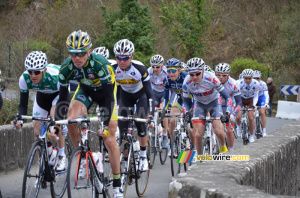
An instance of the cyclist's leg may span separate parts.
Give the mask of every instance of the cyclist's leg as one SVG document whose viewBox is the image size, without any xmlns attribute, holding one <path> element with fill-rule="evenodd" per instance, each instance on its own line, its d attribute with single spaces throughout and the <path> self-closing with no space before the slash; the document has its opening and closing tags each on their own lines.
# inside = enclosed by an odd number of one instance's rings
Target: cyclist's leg
<svg viewBox="0 0 300 198">
<path fill-rule="evenodd" d="M 194 144 L 196 147 L 198 155 L 201 154 L 202 146 L 203 136 L 205 128 L 205 122 L 202 120 L 193 120 L 193 126 L 192 133 L 194 137 Z M 206 111 L 203 108 L 201 103 L 197 102 L 196 105 L 194 112 L 194 116 L 192 117 L 200 117 L 200 119 L 205 119 L 206 115 Z"/>
<path fill-rule="evenodd" d="M 259 97 L 258 102 L 258 106 L 262 107 L 260 109 L 261 120 L 261 124 L 263 129 L 263 131 L 261 132 L 266 133 L 266 113 L 265 100 L 266 100 L 264 95 L 263 95 Z"/>
<path fill-rule="evenodd" d="M 182 111 L 182 106 L 178 103 L 174 103 L 172 106 L 170 113 L 170 115 L 179 115 Z M 177 122 L 177 118 L 171 118 L 170 121 L 169 130 L 170 136 L 171 141 L 172 139 L 175 127 Z"/>
<path fill-rule="evenodd" d="M 228 148 L 229 150 L 233 148 L 234 142 L 234 136 L 233 132 L 230 121 L 229 123 L 225 123 L 226 131 L 227 129 L 226 137 Z M 222 108 L 223 114 L 227 113 L 226 112 L 226 111 L 225 107 Z"/>
<path fill-rule="evenodd" d="M 254 110 L 250 111 L 248 111 L 249 126 L 250 134 L 250 135 L 254 135 L 255 129 L 255 125 L 254 114 Z M 249 101 L 248 106 L 249 108 L 253 108 L 253 98 L 250 98 Z"/>
<path fill-rule="evenodd" d="M 78 118 L 78 116 L 87 116 L 87 108 L 91 106 L 93 102 L 86 96 L 80 87 L 80 85 L 79 85 L 76 90 L 69 106 L 67 117 L 68 120 Z M 79 125 L 77 124 L 68 124 L 68 132 L 71 140 L 75 148 L 79 146 L 79 144 L 81 137 L 80 133 L 77 126 Z"/>
</svg>

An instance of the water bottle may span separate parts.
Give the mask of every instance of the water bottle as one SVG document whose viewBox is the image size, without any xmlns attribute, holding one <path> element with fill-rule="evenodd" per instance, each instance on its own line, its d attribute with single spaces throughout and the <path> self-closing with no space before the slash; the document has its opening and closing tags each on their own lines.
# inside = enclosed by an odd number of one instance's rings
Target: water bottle
<svg viewBox="0 0 300 198">
<path fill-rule="evenodd" d="M 40 134 L 40 136 L 43 136 L 45 132 L 47 127 L 46 123 L 44 123 L 43 125 L 42 123 Z"/>
<path fill-rule="evenodd" d="M 96 166 L 97 170 L 99 173 L 103 173 L 103 162 L 102 164 L 103 157 L 101 152 L 100 154 L 99 150 L 97 153 L 93 152 L 93 156 Z"/>
<path fill-rule="evenodd" d="M 47 143 L 47 149 L 49 157 L 49 164 L 52 166 L 54 166 L 56 162 L 56 156 L 58 152 L 56 148 L 53 148 L 52 144 L 49 140 Z"/>
</svg>

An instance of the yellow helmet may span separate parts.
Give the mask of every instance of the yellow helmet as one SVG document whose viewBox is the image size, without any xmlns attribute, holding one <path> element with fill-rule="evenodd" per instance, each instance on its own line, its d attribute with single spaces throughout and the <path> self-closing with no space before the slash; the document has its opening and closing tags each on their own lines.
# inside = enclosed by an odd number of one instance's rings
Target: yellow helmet
<svg viewBox="0 0 300 198">
<path fill-rule="evenodd" d="M 71 33 L 68 37 L 66 41 L 66 45 L 68 49 L 68 51 L 74 53 L 85 52 L 92 47 L 92 43 L 89 34 L 86 32 L 84 32 L 80 30 L 79 30 Z"/>
</svg>

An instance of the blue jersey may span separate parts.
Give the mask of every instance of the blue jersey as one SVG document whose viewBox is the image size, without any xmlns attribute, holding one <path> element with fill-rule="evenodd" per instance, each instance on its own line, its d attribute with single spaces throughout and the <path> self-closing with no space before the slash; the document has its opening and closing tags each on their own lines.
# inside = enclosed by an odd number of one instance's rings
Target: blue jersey
<svg viewBox="0 0 300 198">
<path fill-rule="evenodd" d="M 169 103 L 169 96 L 171 90 L 172 94 L 176 94 L 177 96 L 177 101 L 181 106 L 183 102 L 183 88 L 182 90 L 184 79 L 189 74 L 185 72 L 181 72 L 178 77 L 175 81 L 172 81 L 169 77 L 169 75 L 164 81 L 164 109 L 168 107 Z"/>
</svg>

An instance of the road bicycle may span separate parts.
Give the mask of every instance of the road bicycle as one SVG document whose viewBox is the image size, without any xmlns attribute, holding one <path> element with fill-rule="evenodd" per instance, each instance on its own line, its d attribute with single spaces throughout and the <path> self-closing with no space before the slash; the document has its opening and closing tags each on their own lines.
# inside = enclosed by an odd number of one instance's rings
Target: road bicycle
<svg viewBox="0 0 300 198">
<path fill-rule="evenodd" d="M 120 151 L 121 183 L 124 194 L 124 198 L 127 191 L 128 185 L 133 185 L 135 182 L 136 192 L 139 197 L 142 197 L 145 193 L 148 185 L 150 173 L 151 155 L 151 146 L 149 138 L 148 138 L 146 151 L 147 155 L 148 165 L 149 169 L 145 171 L 139 170 L 139 166 L 140 150 L 139 142 L 137 138 L 137 130 L 134 130 L 134 122 L 147 122 L 149 119 L 134 118 L 132 114 L 127 116 L 128 117 L 118 116 L 118 120 L 129 121 L 127 133 L 123 136 L 122 143 L 120 147 Z M 131 111 L 131 108 L 127 108 Z"/>
<path fill-rule="evenodd" d="M 255 132 L 257 139 L 261 139 L 259 138 L 263 137 L 262 132 L 261 115 L 260 112 L 260 107 L 256 107 L 258 108 L 255 108 Z"/>
<path fill-rule="evenodd" d="M 96 117 L 86 118 L 81 117 L 73 120 L 62 120 L 57 123 L 64 124 L 78 124 L 78 127 L 81 134 L 81 141 L 78 147 L 73 151 L 69 161 L 67 177 L 67 190 L 69 198 L 84 197 L 111 197 L 112 185 L 113 180 L 111 177 L 112 175 L 110 169 L 106 170 L 105 166 L 106 167 L 111 165 L 105 163 L 104 157 L 107 151 L 104 147 L 104 142 L 102 136 L 96 131 L 91 131 L 88 123 L 93 122 L 98 122 L 100 130 L 103 130 L 104 111 L 100 107 L 100 111 L 98 111 Z M 90 140 L 93 137 L 98 138 L 98 148 L 97 152 L 92 152 Z"/>
<path fill-rule="evenodd" d="M 54 160 L 54 164 L 50 163 L 50 159 L 47 147 L 49 143 L 48 136 L 53 127 L 57 122 L 49 118 L 42 118 L 22 115 L 18 115 L 14 123 L 15 123 L 19 120 L 23 120 L 25 119 L 42 122 L 42 127 L 39 135 L 32 145 L 31 149 L 29 153 L 27 161 L 24 172 L 22 190 L 22 197 L 25 198 L 34 197 L 38 197 L 39 192 L 40 188 L 45 189 L 47 188 L 47 182 L 50 182 L 50 186 L 51 196 L 55 198 L 63 196 L 65 192 L 67 184 L 67 169 L 62 171 L 56 171 L 57 164 L 58 160 L 58 156 L 57 154 Z M 71 151 L 71 146 L 69 141 L 66 137 L 65 142 L 65 153 L 67 158 L 69 158 Z M 58 149 L 57 145 L 53 143 L 54 149 Z"/>
<path fill-rule="evenodd" d="M 168 118 L 168 119 L 172 118 L 176 118 L 177 119 L 176 124 L 174 131 L 173 136 L 171 139 L 170 149 L 171 151 L 170 155 L 171 165 L 171 172 L 172 176 L 174 176 L 178 175 L 181 171 L 183 167 L 185 171 L 187 170 L 187 166 L 184 162 L 183 164 L 179 163 L 176 162 L 179 155 L 180 155 L 181 151 L 185 151 L 186 150 L 186 146 L 185 144 L 186 140 L 183 139 L 187 137 L 188 137 L 187 134 L 186 127 L 187 129 L 187 122 L 184 118 L 186 117 L 183 115 L 170 115 L 168 114 L 163 116 L 164 118 Z"/>
<path fill-rule="evenodd" d="M 248 111 L 253 111 L 253 108 L 248 108 L 248 106 L 245 106 L 241 108 L 240 111 L 242 111 L 241 125 L 242 133 L 243 144 L 246 145 L 249 143 L 250 132 L 249 127 Z"/>
<path fill-rule="evenodd" d="M 155 108 L 154 117 L 154 137 L 152 131 L 153 130 L 149 130 L 149 137 L 154 138 L 154 145 L 151 144 L 151 153 L 152 151 L 151 159 L 151 163 L 150 168 L 153 168 L 155 161 L 155 160 L 157 153 L 159 153 L 160 159 L 161 164 L 164 165 L 167 158 L 168 150 L 168 148 L 163 148 L 162 142 L 163 138 L 162 134 L 158 134 L 158 127 L 160 123 L 160 117 L 162 109 L 160 108 Z"/>
</svg>

